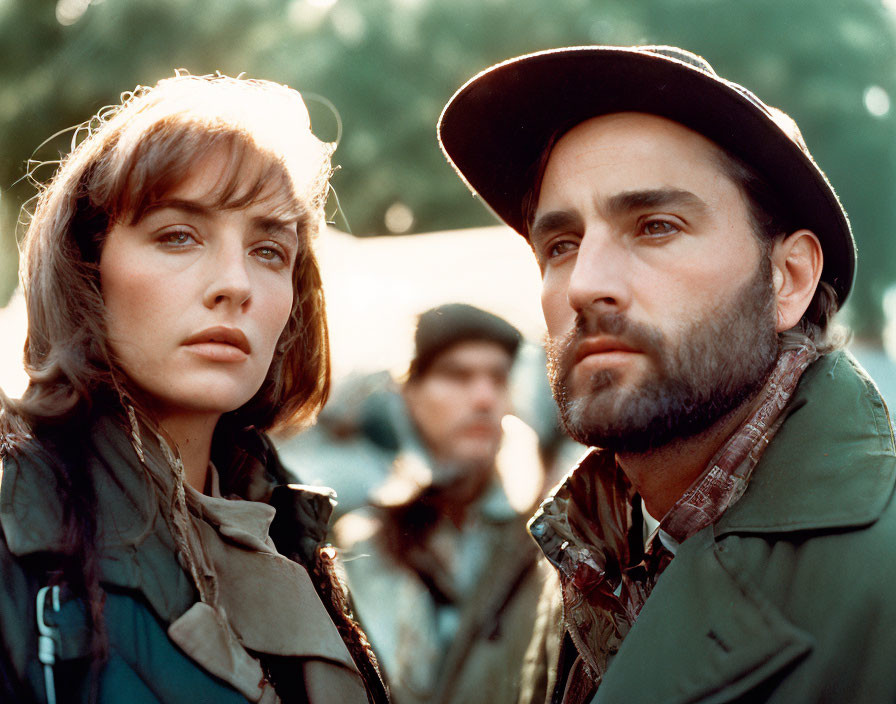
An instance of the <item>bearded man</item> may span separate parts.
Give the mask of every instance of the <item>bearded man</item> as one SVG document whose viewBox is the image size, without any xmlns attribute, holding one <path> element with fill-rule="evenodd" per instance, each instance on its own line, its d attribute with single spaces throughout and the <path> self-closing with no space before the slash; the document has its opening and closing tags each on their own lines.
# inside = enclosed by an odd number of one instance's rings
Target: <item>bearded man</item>
<svg viewBox="0 0 896 704">
<path fill-rule="evenodd" d="M 562 611 L 543 602 L 541 638 L 532 642 L 526 700 L 536 702 L 891 702 L 896 700 L 896 670 L 889 659 L 896 643 L 894 482 L 896 454 L 888 412 L 872 381 L 840 345 L 828 323 L 853 286 L 856 251 L 845 211 L 790 118 L 740 86 L 718 77 L 704 59 L 674 47 L 577 47 L 533 54 L 504 62 L 472 78 L 448 103 L 440 121 L 440 144 L 461 176 L 496 213 L 530 242 L 543 276 L 542 302 L 549 335 L 549 376 L 567 433 L 593 448 L 540 508 L 528 527 L 557 573 Z"/>
</svg>

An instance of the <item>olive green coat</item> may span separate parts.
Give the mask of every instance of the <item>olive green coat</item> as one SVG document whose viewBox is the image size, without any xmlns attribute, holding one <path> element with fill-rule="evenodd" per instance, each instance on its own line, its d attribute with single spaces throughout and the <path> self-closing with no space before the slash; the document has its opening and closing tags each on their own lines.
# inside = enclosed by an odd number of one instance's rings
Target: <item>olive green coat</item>
<svg viewBox="0 0 896 704">
<path fill-rule="evenodd" d="M 747 494 L 717 522 L 684 542 L 661 578 L 611 664 L 591 704 L 764 702 L 786 704 L 827 702 L 871 704 L 896 701 L 896 505 L 893 500 L 896 465 L 893 432 L 886 407 L 875 387 L 848 353 L 836 352 L 821 359 L 806 371 L 787 410 L 787 418 L 755 469 Z M 527 694 L 530 701 L 543 700 L 532 688 Z M 552 684 L 543 672 L 532 680 Z"/>
<path fill-rule="evenodd" d="M 199 598 L 189 577 L 177 560 L 174 541 L 126 433 L 108 417 L 91 422 L 85 461 L 78 469 L 90 478 L 97 498 L 96 511 L 99 580 L 105 595 L 104 616 L 108 656 L 97 673 L 97 701 L 102 704 L 125 701 L 135 704 L 237 704 L 248 699 L 186 655 L 168 636 L 168 627 L 185 613 Z M 57 568 L 66 549 L 61 502 L 52 465 L 61 458 L 29 436 L 8 436 L 0 454 L 0 635 L 4 651 L 0 656 L 0 701 L 47 701 L 43 667 L 39 661 L 35 598 L 39 588 L 49 583 L 47 571 Z M 328 490 L 278 483 L 283 473 L 270 442 L 263 434 L 248 432 L 234 440 L 216 466 L 229 468 L 221 477 L 225 493 L 268 502 L 277 509 L 269 534 L 282 552 L 306 567 L 320 598 L 307 603 L 274 603 L 274 608 L 285 617 L 289 609 L 303 619 L 309 630 L 307 659 L 329 661 L 333 653 L 310 615 L 319 613 L 339 587 L 334 583 L 331 555 L 324 542 L 332 502 Z M 56 628 L 55 688 L 58 702 L 87 702 L 89 689 L 89 633 L 81 599 L 64 599 L 59 613 L 48 613 L 46 620 Z M 363 660 L 364 645 L 349 619 L 333 604 L 330 613 L 360 667 L 376 681 L 374 662 Z M 270 661 L 294 678 L 301 669 L 300 658 L 281 657 Z M 376 683 L 367 691 L 371 701 L 386 701 L 386 692 Z M 307 701 L 302 693 L 283 697 L 284 702 Z M 156 462 L 155 455 L 146 454 L 147 462 Z"/>
</svg>

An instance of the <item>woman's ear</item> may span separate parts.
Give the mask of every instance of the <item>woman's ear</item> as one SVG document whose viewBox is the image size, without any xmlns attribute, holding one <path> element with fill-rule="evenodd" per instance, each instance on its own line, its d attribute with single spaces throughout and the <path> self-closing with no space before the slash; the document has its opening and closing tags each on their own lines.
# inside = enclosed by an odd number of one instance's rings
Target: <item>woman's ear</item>
<svg viewBox="0 0 896 704">
<path fill-rule="evenodd" d="M 770 256 L 772 268 L 772 279 L 776 302 L 777 321 L 775 331 L 780 332 L 793 328 L 800 320 L 811 302 L 817 288 L 823 265 L 823 252 L 817 236 L 808 229 L 798 230 L 775 242 Z"/>
</svg>

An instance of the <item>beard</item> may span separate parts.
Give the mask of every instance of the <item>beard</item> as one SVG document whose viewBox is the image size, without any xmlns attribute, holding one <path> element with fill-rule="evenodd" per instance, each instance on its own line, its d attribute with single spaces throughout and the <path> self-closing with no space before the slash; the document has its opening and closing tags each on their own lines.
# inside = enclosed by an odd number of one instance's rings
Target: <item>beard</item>
<svg viewBox="0 0 896 704">
<path fill-rule="evenodd" d="M 755 395 L 764 384 L 779 353 L 770 267 L 766 259 L 755 276 L 706 317 L 691 324 L 673 341 L 651 326 L 634 322 L 617 312 L 598 315 L 578 314 L 574 328 L 565 336 L 548 340 L 548 370 L 552 391 L 559 408 L 561 422 L 568 435 L 580 443 L 620 453 L 643 453 L 703 433 Z M 633 388 L 621 388 L 618 370 L 605 368 L 594 373 L 577 388 L 572 388 L 570 379 L 578 345 L 587 337 L 607 334 L 643 353 L 651 364 L 642 382 Z"/>
</svg>

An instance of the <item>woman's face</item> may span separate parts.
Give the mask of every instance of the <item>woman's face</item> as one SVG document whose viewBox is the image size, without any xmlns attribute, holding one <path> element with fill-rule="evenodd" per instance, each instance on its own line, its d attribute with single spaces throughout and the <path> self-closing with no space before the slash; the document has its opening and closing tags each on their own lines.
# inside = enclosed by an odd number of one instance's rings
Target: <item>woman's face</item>
<svg viewBox="0 0 896 704">
<path fill-rule="evenodd" d="M 293 299 L 292 273 L 299 247 L 296 222 L 279 220 L 271 216 L 271 202 L 259 201 L 239 210 L 210 208 L 219 178 L 226 172 L 226 154 L 215 154 L 198 163 L 179 185 L 150 207 L 138 222 L 115 224 L 106 237 L 100 259 L 100 278 L 106 309 L 106 324 L 110 346 L 124 372 L 141 391 L 160 419 L 193 414 L 215 417 L 244 405 L 259 390 L 271 363 L 278 340 L 290 316 Z"/>
</svg>

